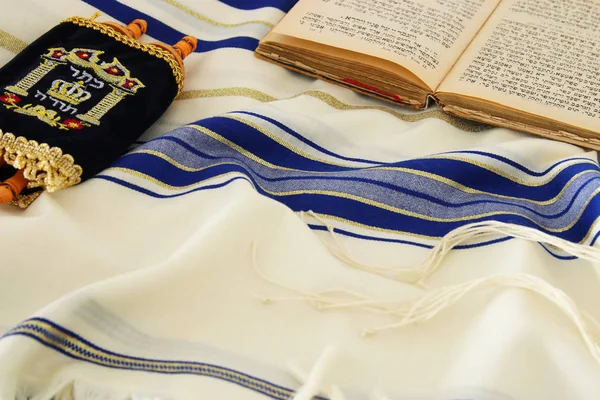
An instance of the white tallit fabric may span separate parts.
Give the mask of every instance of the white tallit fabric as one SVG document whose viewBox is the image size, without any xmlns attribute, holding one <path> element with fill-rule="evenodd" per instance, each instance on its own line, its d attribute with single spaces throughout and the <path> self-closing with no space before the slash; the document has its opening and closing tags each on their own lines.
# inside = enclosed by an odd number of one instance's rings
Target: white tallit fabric
<svg viewBox="0 0 600 400">
<path fill-rule="evenodd" d="M 559 243 L 596 244 L 600 184 L 597 154 L 577 147 L 503 129 L 485 127 L 447 117 L 435 108 L 416 114 L 317 80 L 308 79 L 254 58 L 251 48 L 294 2 L 290 1 L 98 0 L 3 1 L 0 17 L 0 63 L 5 64 L 18 50 L 66 17 L 102 12 L 100 19 L 128 23 L 131 16 L 151 18 L 147 40 L 169 41 L 180 32 L 200 38 L 199 49 L 186 60 L 185 91 L 130 152 L 97 177 L 78 186 L 42 196 L 25 211 L 7 207 L 0 208 L 0 332 L 0 399 L 288 399 L 303 395 L 337 399 L 503 400 L 508 399 L 596 399 L 600 397 L 600 365 L 592 345 L 600 340 L 591 322 L 586 343 L 581 330 L 556 303 L 563 300 L 578 317 L 600 320 L 600 285 L 596 263 L 572 258 Z M 474 236 L 449 253 L 422 285 L 391 279 L 394 270 L 418 265 L 444 235 L 468 223 L 497 221 L 540 231 L 559 241 L 556 247 L 504 235 Z M 374 330 L 403 320 L 392 312 L 403 301 L 486 277 L 492 283 L 476 288 L 424 322 L 380 331 Z M 551 300 L 532 291 L 493 281 L 500 274 L 509 282 L 525 277 L 543 282 Z"/>
</svg>

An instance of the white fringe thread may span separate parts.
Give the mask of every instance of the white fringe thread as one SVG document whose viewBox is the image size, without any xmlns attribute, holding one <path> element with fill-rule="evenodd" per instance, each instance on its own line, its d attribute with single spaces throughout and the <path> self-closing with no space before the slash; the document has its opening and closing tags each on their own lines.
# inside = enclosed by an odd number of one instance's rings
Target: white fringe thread
<svg viewBox="0 0 600 400">
<path fill-rule="evenodd" d="M 324 380 L 327 373 L 332 367 L 337 352 L 337 348 L 333 346 L 327 346 L 323 351 L 312 368 L 310 374 L 306 374 L 295 362 L 288 362 L 288 368 L 294 377 L 299 381 L 304 383 L 302 387 L 296 392 L 292 400 L 310 400 L 314 397 L 324 392 L 330 400 L 346 400 L 340 389 L 336 385 L 331 385 L 324 391 Z"/>
<path fill-rule="evenodd" d="M 349 249 L 339 240 L 334 227 L 310 209 L 308 212 L 300 211 L 300 218 L 304 221 L 305 214 L 309 215 L 325 225 L 335 245 L 326 241 L 322 241 L 336 258 L 352 267 L 399 281 L 425 287 L 424 281 L 432 274 L 439 269 L 444 258 L 455 246 L 474 239 L 479 241 L 502 235 L 544 244 L 561 250 L 575 257 L 595 263 L 600 263 L 600 248 L 575 243 L 553 236 L 532 228 L 495 221 L 488 221 L 469 224 L 460 227 L 450 232 L 442 238 L 421 263 L 414 267 L 396 267 L 368 265 L 356 260 Z"/>
<path fill-rule="evenodd" d="M 359 309 L 374 313 L 394 317 L 397 321 L 387 325 L 365 328 L 361 333 L 363 337 L 371 336 L 384 331 L 400 328 L 406 325 L 428 321 L 469 293 L 481 289 L 502 287 L 524 289 L 544 298 L 561 310 L 577 329 L 579 335 L 592 357 L 600 364 L 600 324 L 585 312 L 579 310 L 576 304 L 563 292 L 537 277 L 529 274 L 499 274 L 469 281 L 464 283 L 431 290 L 413 299 L 406 301 L 387 301 L 378 299 L 344 288 L 331 288 L 316 292 L 301 290 L 278 281 L 266 275 L 258 266 L 256 242 L 252 242 L 251 247 L 253 268 L 262 279 L 272 284 L 296 294 L 290 297 L 259 297 L 264 304 L 282 300 L 293 301 L 306 301 L 319 310 L 348 309 Z M 437 270 L 444 256 L 456 245 L 474 237 L 480 238 L 494 234 L 510 235 L 519 238 L 538 241 L 554 246 L 575 256 L 596 262 L 600 261 L 600 253 L 597 249 L 568 242 L 528 228 L 495 222 L 467 225 L 449 233 L 420 266 L 413 269 L 404 269 L 399 271 L 389 268 L 376 268 L 353 262 L 355 267 L 402 281 L 419 282 Z"/>
</svg>

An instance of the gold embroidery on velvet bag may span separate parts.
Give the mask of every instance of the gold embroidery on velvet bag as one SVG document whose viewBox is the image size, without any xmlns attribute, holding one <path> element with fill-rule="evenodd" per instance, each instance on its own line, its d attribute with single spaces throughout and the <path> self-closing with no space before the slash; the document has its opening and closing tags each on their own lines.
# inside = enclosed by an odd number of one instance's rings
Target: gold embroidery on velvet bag
<svg viewBox="0 0 600 400">
<path fill-rule="evenodd" d="M 139 79 L 132 77 L 129 70 L 115 57 L 111 63 L 103 62 L 98 58 L 105 52 L 97 50 L 82 48 L 75 48 L 69 51 L 61 47 L 47 49 L 47 53 L 42 55 L 40 64 L 13 85 L 7 86 L 5 95 L 0 97 L 6 108 L 25 115 L 33 116 L 53 127 L 65 130 L 79 130 L 87 126 L 95 125 L 99 126 L 102 117 L 128 95 L 135 95 L 137 91 L 145 86 Z M 29 104 L 22 106 L 16 105 L 22 100 L 19 95 L 24 97 L 30 94 L 30 90 L 59 65 L 64 66 L 69 65 L 75 82 L 69 82 L 62 79 L 55 79 L 52 83 L 50 88 L 44 92 L 37 90 L 34 97 L 42 101 L 53 102 L 53 107 L 58 107 L 61 112 L 69 113 L 77 118 L 62 121 L 57 111 L 40 104 L 35 105 Z M 78 113 L 77 106 L 93 97 L 91 91 L 102 89 L 108 83 L 112 90 L 107 94 L 95 105 L 84 113 Z"/>
<path fill-rule="evenodd" d="M 173 55 L 169 52 L 158 47 L 140 42 L 134 39 L 128 37 L 114 30 L 108 26 L 94 21 L 90 18 L 78 17 L 71 17 L 61 22 L 64 23 L 72 23 L 76 25 L 93 29 L 102 33 L 116 40 L 133 48 L 143 51 L 168 63 L 173 72 L 178 88 L 178 94 L 183 89 L 184 73 L 181 67 Z"/>
</svg>

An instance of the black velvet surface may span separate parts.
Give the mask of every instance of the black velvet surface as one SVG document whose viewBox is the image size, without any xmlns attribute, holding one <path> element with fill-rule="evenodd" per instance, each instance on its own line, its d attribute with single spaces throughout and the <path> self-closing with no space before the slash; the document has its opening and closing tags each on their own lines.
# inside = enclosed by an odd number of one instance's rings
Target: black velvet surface
<svg viewBox="0 0 600 400">
<path fill-rule="evenodd" d="M 167 62 L 140 50 L 131 47 L 95 30 L 66 22 L 58 25 L 35 41 L 8 63 L 0 69 L 0 129 L 38 142 L 60 147 L 65 154 L 70 154 L 83 169 L 82 180 L 87 179 L 100 171 L 125 152 L 131 143 L 147 130 L 165 111 L 177 95 L 177 84 L 171 68 Z M 74 49 L 86 49 L 104 52 L 98 55 L 97 65 L 113 63 L 115 58 L 128 70 L 132 78 L 137 78 L 144 86 L 138 85 L 137 92 L 124 95 L 118 103 L 98 119 L 99 125 L 90 124 L 78 116 L 87 113 L 106 96 L 113 92 L 118 83 L 106 81 L 91 67 L 82 67 L 68 60 L 60 60 L 56 66 L 22 95 L 10 89 L 37 67 L 50 58 L 45 57 L 51 48 L 62 48 L 75 57 Z M 50 90 L 54 84 L 65 93 L 73 88 L 73 82 L 78 85 L 70 95 L 80 94 L 79 100 L 91 95 L 77 105 L 52 96 Z M 32 109 L 39 105 L 50 111 L 55 126 L 41 120 L 35 115 L 28 115 L 17 112 Z M 113 71 L 115 76 L 122 76 L 123 70 Z M 59 58 L 61 50 L 50 55 Z M 85 51 L 78 54 L 85 58 Z M 92 59 L 89 53 L 87 59 Z"/>
</svg>

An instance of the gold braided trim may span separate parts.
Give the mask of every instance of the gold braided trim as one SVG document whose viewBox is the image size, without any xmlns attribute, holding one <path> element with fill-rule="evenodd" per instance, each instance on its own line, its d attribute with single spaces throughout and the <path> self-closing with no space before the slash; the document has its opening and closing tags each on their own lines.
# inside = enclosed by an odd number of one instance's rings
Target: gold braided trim
<svg viewBox="0 0 600 400">
<path fill-rule="evenodd" d="M 17 169 L 24 169 L 24 177 L 30 181 L 28 185 L 29 188 L 35 188 L 40 187 L 52 192 L 72 186 L 81 181 L 82 168 L 74 163 L 73 157 L 68 154 L 64 154 L 60 148 L 56 147 L 50 147 L 47 143 L 40 144 L 32 140 L 28 140 L 24 137 L 16 137 L 11 133 L 3 133 L 0 129 L 0 151 L 3 151 L 4 160 L 10 165 Z"/>
<path fill-rule="evenodd" d="M 41 188 L 31 193 L 25 194 L 21 193 L 17 198 L 10 203 L 10 204 L 18 207 L 22 209 L 25 209 L 29 207 L 37 198 L 42 192 Z"/>
<path fill-rule="evenodd" d="M 176 58 L 169 52 L 156 46 L 140 42 L 140 41 L 130 38 L 118 32 L 106 25 L 96 22 L 89 18 L 75 16 L 64 20 L 60 23 L 72 23 L 76 25 L 93 29 L 102 33 L 128 46 L 142 51 L 163 60 L 168 63 L 172 70 L 178 87 L 178 94 L 183 89 L 184 73 Z"/>
</svg>

